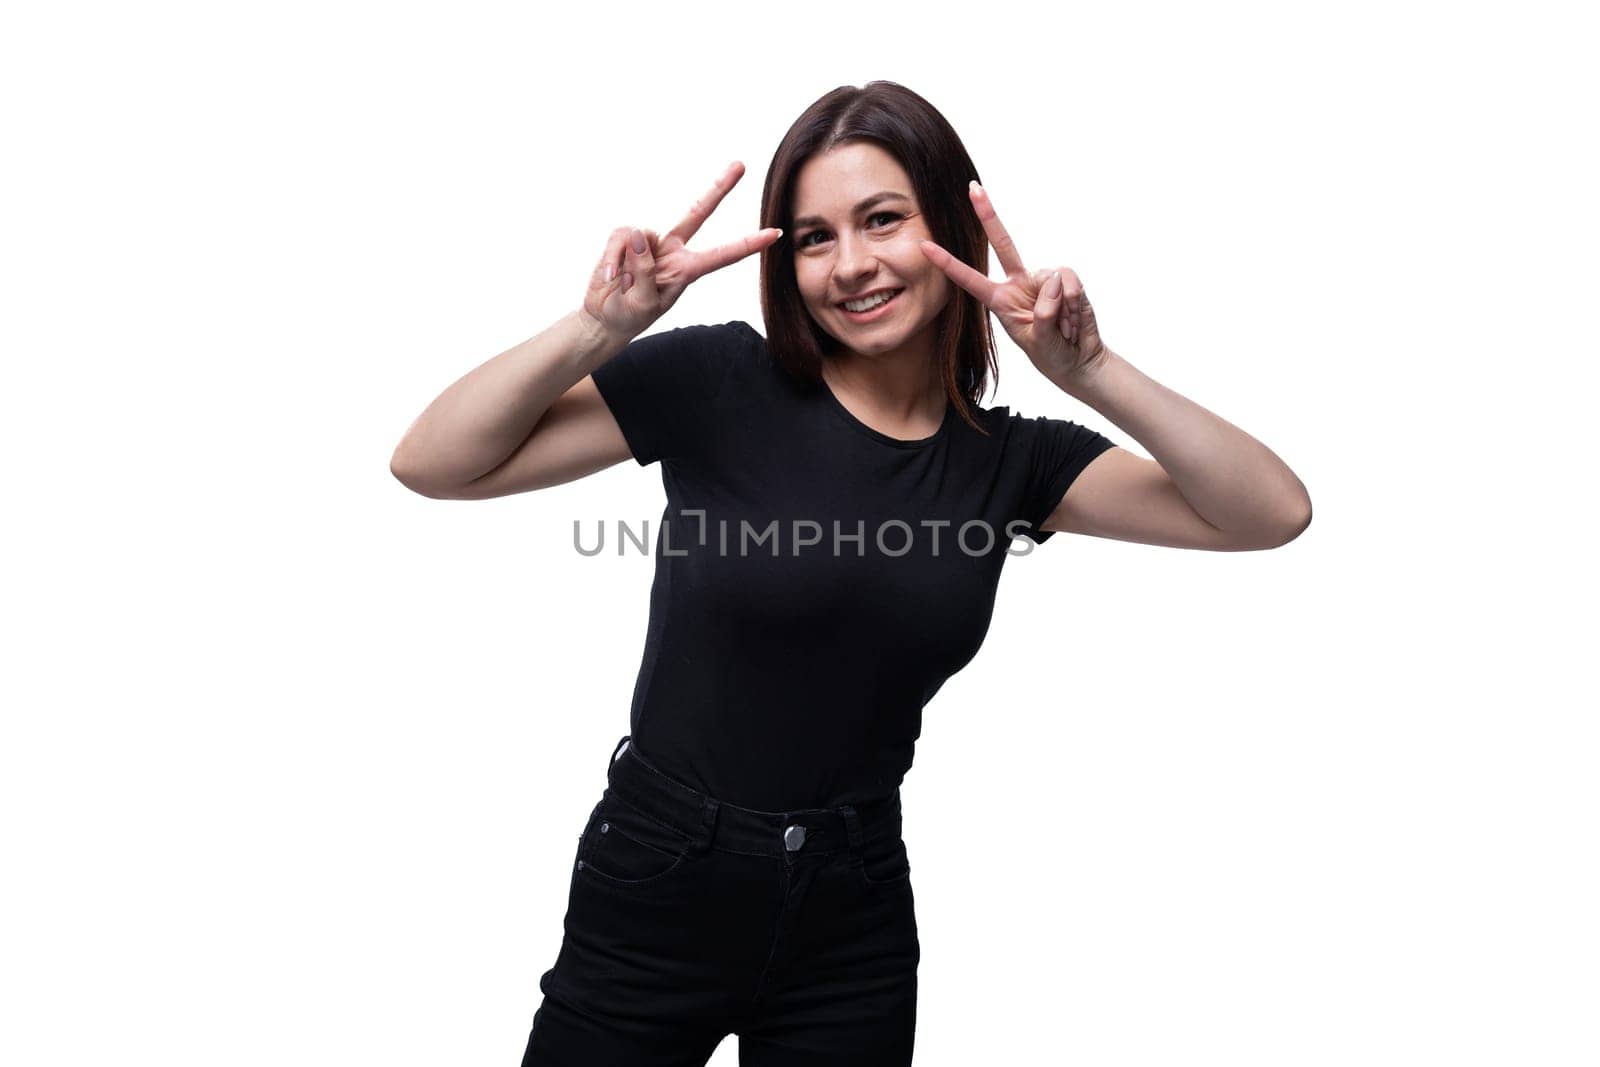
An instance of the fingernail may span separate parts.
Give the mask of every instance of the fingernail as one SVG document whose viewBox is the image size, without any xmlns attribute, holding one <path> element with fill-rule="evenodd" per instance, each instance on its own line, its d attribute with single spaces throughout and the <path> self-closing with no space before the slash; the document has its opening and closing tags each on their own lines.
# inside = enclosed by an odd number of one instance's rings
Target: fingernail
<svg viewBox="0 0 1600 1067">
<path fill-rule="evenodd" d="M 635 253 L 643 253 L 646 249 L 646 244 L 644 236 L 641 230 L 634 228 L 632 238 L 632 248 Z"/>
<path fill-rule="evenodd" d="M 603 280 L 607 283 L 611 282 L 614 272 L 614 268 L 612 264 L 608 263 L 605 268 Z"/>
</svg>

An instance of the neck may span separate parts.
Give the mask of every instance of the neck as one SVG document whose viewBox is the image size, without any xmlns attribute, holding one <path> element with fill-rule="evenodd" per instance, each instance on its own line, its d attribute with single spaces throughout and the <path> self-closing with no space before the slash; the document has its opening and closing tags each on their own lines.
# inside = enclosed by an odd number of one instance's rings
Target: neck
<svg viewBox="0 0 1600 1067">
<path fill-rule="evenodd" d="M 847 349 L 823 358 L 822 373 L 826 383 L 838 396 L 847 396 L 872 413 L 900 423 L 939 422 L 944 416 L 947 400 L 943 383 L 927 356 L 903 351 L 868 356 Z"/>
</svg>

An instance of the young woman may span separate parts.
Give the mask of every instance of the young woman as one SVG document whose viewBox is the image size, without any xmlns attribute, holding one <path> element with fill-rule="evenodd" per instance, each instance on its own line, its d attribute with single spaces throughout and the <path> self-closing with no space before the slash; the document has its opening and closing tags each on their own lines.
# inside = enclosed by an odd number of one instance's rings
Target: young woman
<svg viewBox="0 0 1600 1067">
<path fill-rule="evenodd" d="M 1260 441 L 1149 378 L 1105 345 L 1079 277 L 1068 267 L 1031 268 L 1002 225 L 957 134 L 925 99 L 888 81 L 826 94 L 788 130 L 767 173 L 760 232 L 712 250 L 687 245 L 744 171 L 736 162 L 671 231 L 613 230 L 578 311 L 457 380 L 412 424 L 391 464 L 403 484 L 433 498 L 480 499 L 563 484 L 621 461 L 660 462 L 668 501 L 657 545 L 649 627 L 631 710 L 631 728 L 607 761 L 608 784 L 579 837 L 559 958 L 544 975 L 523 1064 L 703 1064 L 726 1034 L 739 1034 L 741 1065 L 910 1063 L 920 950 L 898 797 L 927 701 L 976 654 L 988 627 L 999 573 L 1016 536 L 1041 544 L 1059 531 L 1213 551 L 1273 548 L 1295 538 L 1311 521 L 1310 499 L 1298 478 Z M 995 364 L 991 313 L 1047 380 L 1101 413 L 1152 453 L 1144 460 L 1081 424 L 979 406 Z M 742 320 L 641 336 L 699 276 L 759 253 L 765 337 Z M 986 276 L 991 243 L 1005 278 Z"/>
</svg>

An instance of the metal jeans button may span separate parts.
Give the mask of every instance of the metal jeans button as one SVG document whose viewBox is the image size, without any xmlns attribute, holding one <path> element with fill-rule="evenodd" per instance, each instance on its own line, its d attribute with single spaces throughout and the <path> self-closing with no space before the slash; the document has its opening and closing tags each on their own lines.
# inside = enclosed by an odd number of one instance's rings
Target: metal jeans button
<svg viewBox="0 0 1600 1067">
<path fill-rule="evenodd" d="M 784 843 L 787 851 L 797 851 L 803 844 L 806 837 L 806 830 L 804 826 L 798 825 L 790 825 L 784 832 Z"/>
</svg>

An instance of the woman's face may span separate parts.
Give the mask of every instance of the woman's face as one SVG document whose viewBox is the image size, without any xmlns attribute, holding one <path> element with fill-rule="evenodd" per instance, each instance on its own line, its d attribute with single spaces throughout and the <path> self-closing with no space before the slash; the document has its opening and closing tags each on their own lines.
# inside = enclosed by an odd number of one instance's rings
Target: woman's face
<svg viewBox="0 0 1600 1067">
<path fill-rule="evenodd" d="M 953 284 L 921 251 L 917 241 L 931 238 L 908 175 L 892 156 L 874 143 L 851 143 L 807 159 L 796 176 L 792 234 L 796 278 L 805 306 L 822 329 L 856 353 L 877 356 L 906 350 L 927 358 L 933 352 L 933 324 L 951 295 Z M 899 291 L 888 304 L 865 315 L 854 315 L 840 304 L 881 290 Z"/>
</svg>

